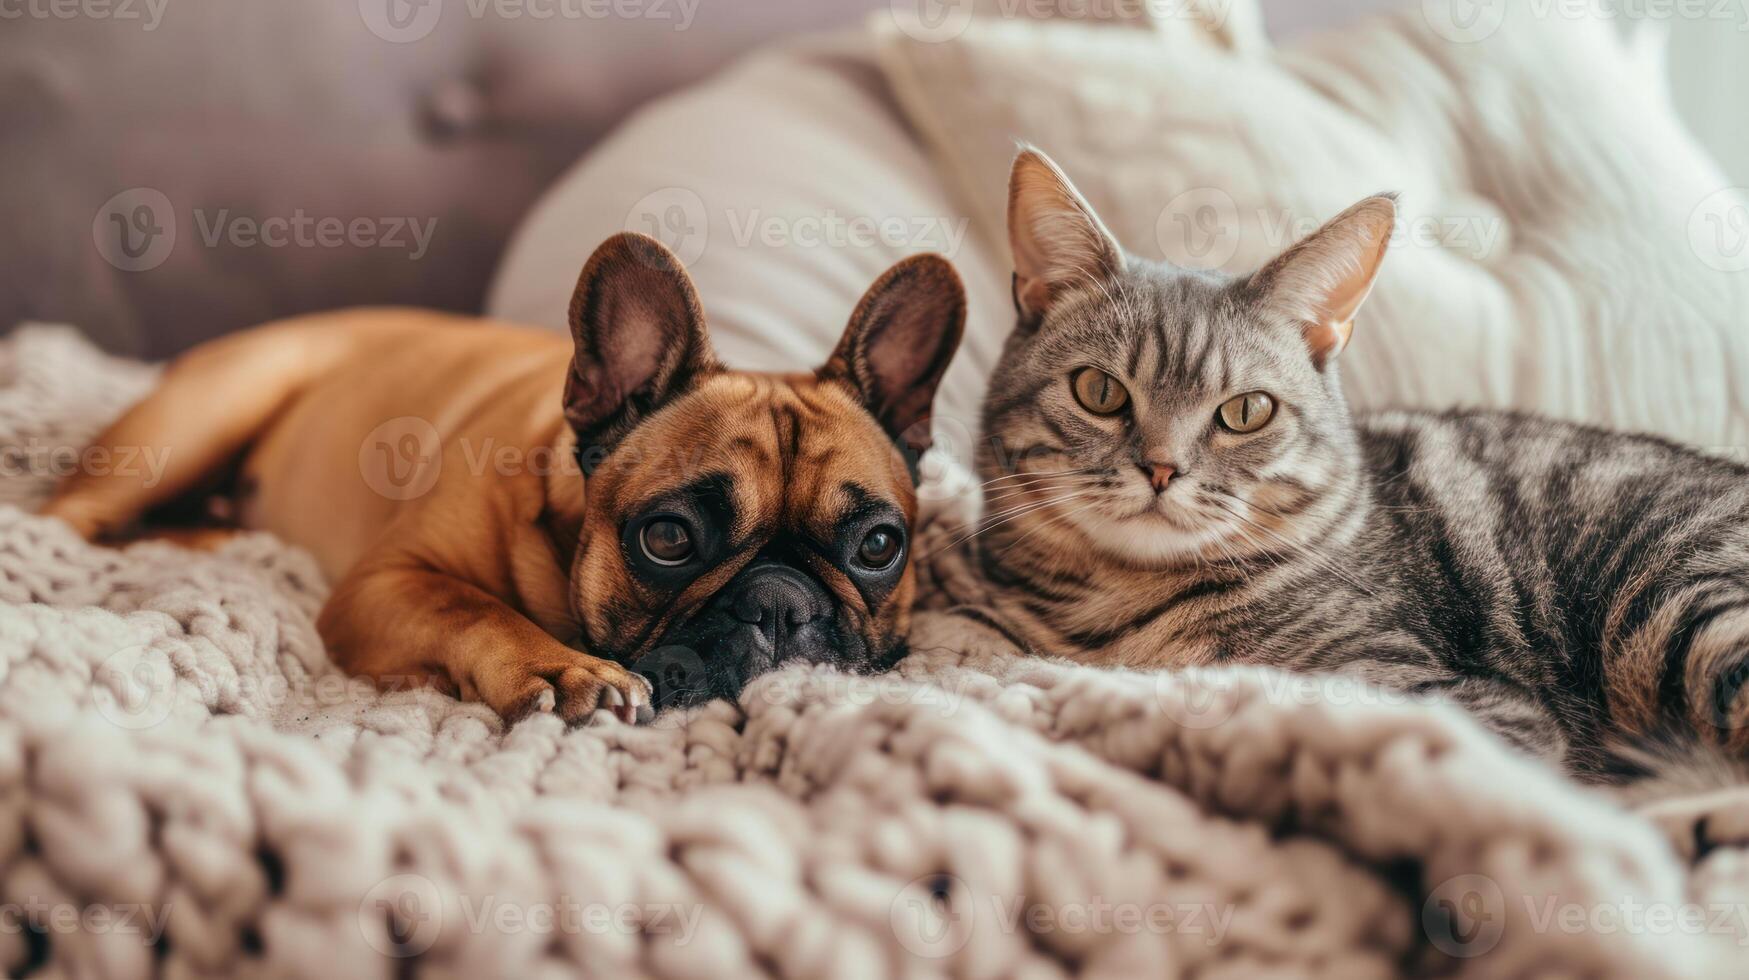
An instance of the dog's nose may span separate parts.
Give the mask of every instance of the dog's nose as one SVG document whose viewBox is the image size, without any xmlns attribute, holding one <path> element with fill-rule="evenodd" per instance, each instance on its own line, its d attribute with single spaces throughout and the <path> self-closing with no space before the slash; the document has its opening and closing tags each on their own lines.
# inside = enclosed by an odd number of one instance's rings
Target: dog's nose
<svg viewBox="0 0 1749 980">
<path fill-rule="evenodd" d="M 758 627 L 773 647 L 779 647 L 789 634 L 824 615 L 827 611 L 816 592 L 798 572 L 777 566 L 763 571 L 743 587 L 732 606 L 733 615 L 740 621 Z"/>
<path fill-rule="evenodd" d="M 1152 461 L 1142 461 L 1137 464 L 1149 480 L 1151 486 L 1157 494 L 1165 491 L 1168 487 L 1177 470 L 1172 464 Z"/>
</svg>

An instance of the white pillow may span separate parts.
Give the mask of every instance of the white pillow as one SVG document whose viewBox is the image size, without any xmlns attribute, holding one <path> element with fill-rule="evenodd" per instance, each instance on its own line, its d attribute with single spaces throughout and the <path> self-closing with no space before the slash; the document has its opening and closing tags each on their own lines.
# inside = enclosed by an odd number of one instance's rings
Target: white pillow
<svg viewBox="0 0 1749 980">
<path fill-rule="evenodd" d="M 1749 255 L 1731 246 L 1749 206 L 1677 122 L 1649 49 L 1627 45 L 1609 22 L 1538 16 L 1524 4 L 1489 5 L 1495 20 L 1462 33 L 1439 0 L 1374 19 L 1278 54 L 1259 42 L 1222 49 L 1174 32 L 1120 31 L 1082 25 L 981 20 L 951 39 L 929 41 L 892 27 L 881 31 L 882 61 L 901 103 L 930 140 L 989 236 L 1002 235 L 1006 176 L 1017 139 L 1037 143 L 1066 169 L 1126 246 L 1146 256 L 1241 271 L 1256 267 L 1296 237 L 1368 193 L 1401 190 L 1405 225 L 1343 362 L 1348 394 L 1356 407 L 1480 405 L 1528 410 L 1665 435 L 1717 450 L 1749 446 Z"/>
</svg>

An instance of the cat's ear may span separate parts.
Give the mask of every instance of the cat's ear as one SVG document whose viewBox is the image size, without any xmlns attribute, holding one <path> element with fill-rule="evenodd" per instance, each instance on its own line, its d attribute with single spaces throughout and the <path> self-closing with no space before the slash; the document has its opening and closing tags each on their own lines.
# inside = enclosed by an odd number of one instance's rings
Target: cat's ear
<svg viewBox="0 0 1749 980">
<path fill-rule="evenodd" d="M 1122 272 L 1125 262 L 1120 246 L 1066 175 L 1043 153 L 1028 146 L 1014 161 L 1009 184 L 1008 227 L 1015 268 L 1014 299 L 1022 324 L 1036 324 L 1064 290 L 1077 286 L 1103 282 Z"/>
<path fill-rule="evenodd" d="M 931 444 L 930 419 L 935 393 L 961 341 L 967 312 L 966 295 L 958 273 L 945 258 L 926 253 L 903 260 L 886 272 L 864 295 L 852 315 L 841 342 L 817 376 L 846 383 L 885 430 L 901 446 L 919 455 Z"/>
<path fill-rule="evenodd" d="M 1288 250 L 1252 277 L 1249 287 L 1271 314 L 1300 325 L 1316 367 L 1322 370 L 1347 346 L 1355 317 L 1370 294 L 1384 260 L 1395 223 L 1395 194 L 1374 196 L 1355 205 Z"/>
<path fill-rule="evenodd" d="M 614 235 L 597 248 L 583 268 L 567 314 L 574 343 L 573 358 L 564 393 L 564 413 L 583 451 L 606 452 L 641 420 L 715 369 L 718 362 L 707 337 L 705 313 L 693 284 L 681 261 L 658 240 L 630 232 Z"/>
</svg>

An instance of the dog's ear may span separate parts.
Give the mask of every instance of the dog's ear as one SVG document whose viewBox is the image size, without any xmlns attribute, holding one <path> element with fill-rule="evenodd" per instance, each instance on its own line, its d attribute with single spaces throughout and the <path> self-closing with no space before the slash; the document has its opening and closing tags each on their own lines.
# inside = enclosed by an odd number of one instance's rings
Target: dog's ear
<svg viewBox="0 0 1749 980">
<path fill-rule="evenodd" d="M 908 258 L 887 271 L 862 297 L 834 354 L 818 372 L 820 378 L 842 380 L 855 391 L 867 409 L 901 447 L 920 455 L 931 443 L 930 414 L 936 391 L 956 351 L 964 329 L 967 305 L 964 288 L 954 267 L 942 256 L 927 254 Z"/>
<path fill-rule="evenodd" d="M 703 308 L 693 284 L 681 261 L 658 240 L 634 233 L 621 233 L 606 240 L 585 263 L 569 308 L 569 323 L 575 347 L 564 395 L 564 415 L 577 435 L 580 458 L 600 458 L 641 420 L 718 367 L 708 339 Z"/>
</svg>

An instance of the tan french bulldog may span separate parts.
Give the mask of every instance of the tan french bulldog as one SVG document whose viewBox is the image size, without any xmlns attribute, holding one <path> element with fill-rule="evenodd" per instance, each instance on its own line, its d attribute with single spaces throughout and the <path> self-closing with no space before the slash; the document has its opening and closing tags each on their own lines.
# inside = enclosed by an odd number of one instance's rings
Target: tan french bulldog
<svg viewBox="0 0 1749 980">
<path fill-rule="evenodd" d="M 571 336 L 421 311 L 372 309 L 308 316 L 234 335 L 190 351 L 170 367 L 157 390 L 98 437 L 101 445 L 167 453 L 161 478 L 80 474 L 67 479 L 46 509 L 90 539 L 121 539 L 169 503 L 208 495 L 219 482 L 240 527 L 270 531 L 311 551 L 335 586 L 317 626 L 340 667 L 386 684 L 432 683 L 512 719 L 545 710 L 577 723 L 603 707 L 630 722 L 655 706 L 735 695 L 750 677 L 788 660 L 878 669 L 902 651 L 915 587 L 908 548 L 916 514 L 915 459 L 928 444 L 932 398 L 962 336 L 966 298 L 956 272 L 939 256 L 917 256 L 893 267 L 861 299 L 833 356 L 813 374 L 756 374 L 725 370 L 710 347 L 702 304 L 682 264 L 656 240 L 626 233 L 607 240 L 585 264 L 570 307 Z"/>
</svg>

